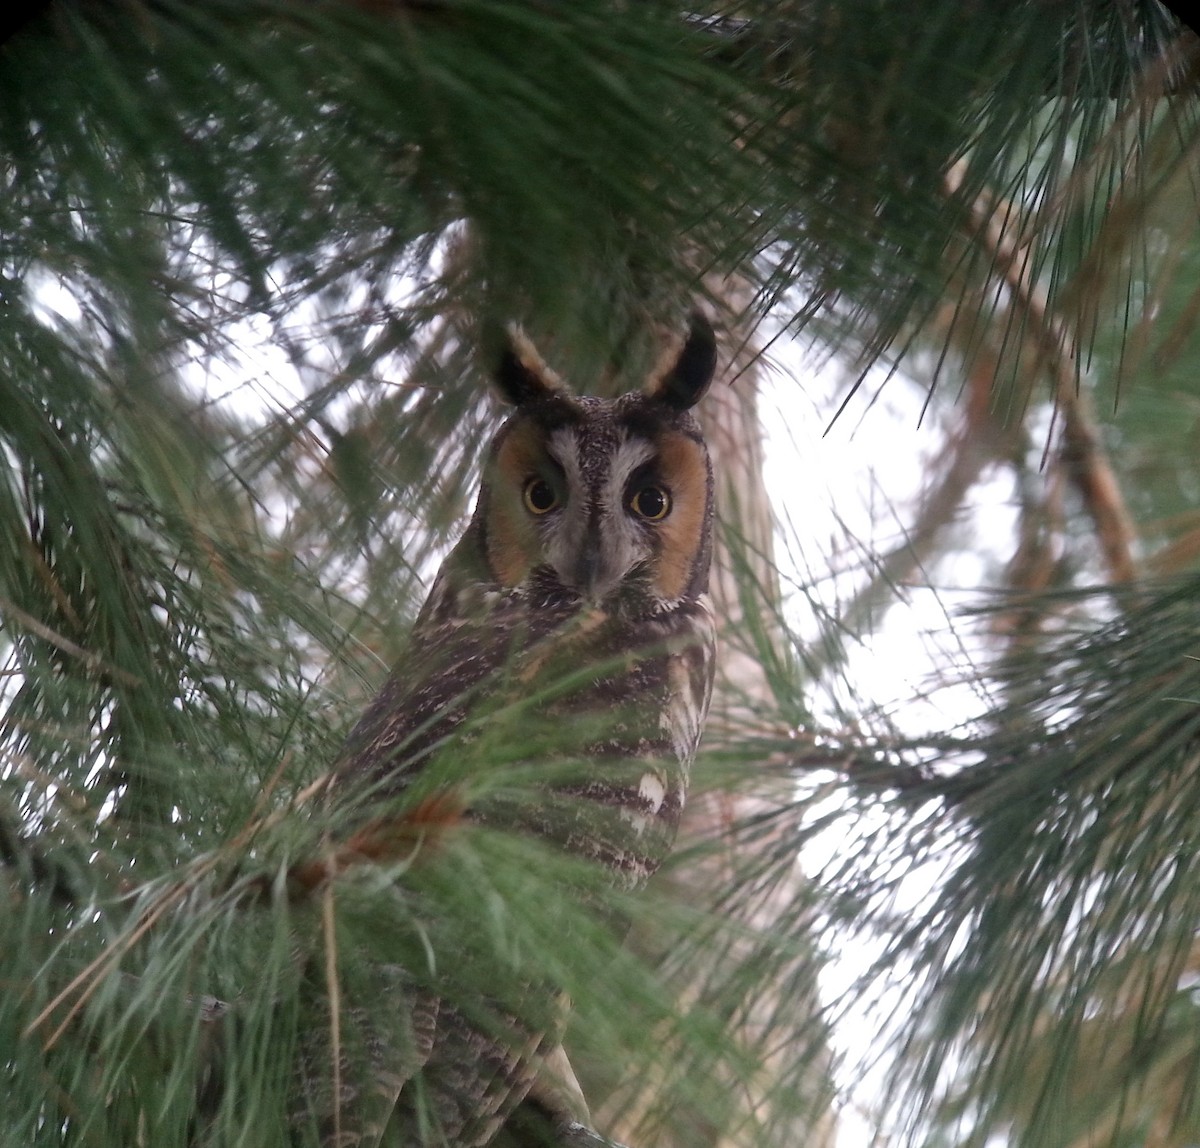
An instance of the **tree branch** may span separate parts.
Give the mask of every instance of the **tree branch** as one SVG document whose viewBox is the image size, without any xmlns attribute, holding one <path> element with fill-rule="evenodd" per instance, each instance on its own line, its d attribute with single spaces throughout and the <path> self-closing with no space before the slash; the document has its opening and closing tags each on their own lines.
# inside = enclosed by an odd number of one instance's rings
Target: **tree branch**
<svg viewBox="0 0 1200 1148">
<path fill-rule="evenodd" d="M 1052 313 L 1045 292 L 1035 281 L 1033 264 L 1014 224 L 1016 210 L 1006 199 L 981 192 L 970 207 L 979 240 L 991 257 L 994 269 L 1011 293 L 1012 307 L 1020 313 L 1015 325 L 1031 333 L 1040 363 L 1045 365 L 1052 383 L 1057 417 L 1061 414 L 1063 422 L 1060 458 L 1067 476 L 1079 494 L 1094 526 L 1111 583 L 1131 582 L 1138 572 L 1133 554 L 1136 537 L 1134 523 L 1102 443 L 1088 394 L 1080 387 L 1074 361 L 1074 341 L 1060 318 Z M 947 190 L 952 194 L 958 190 L 964 175 L 960 164 L 947 173 Z"/>
</svg>

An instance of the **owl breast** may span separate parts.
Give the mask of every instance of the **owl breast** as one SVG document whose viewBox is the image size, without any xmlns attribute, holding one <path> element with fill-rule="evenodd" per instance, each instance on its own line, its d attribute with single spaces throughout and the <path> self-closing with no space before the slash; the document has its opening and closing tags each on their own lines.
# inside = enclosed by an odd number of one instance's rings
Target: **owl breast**
<svg viewBox="0 0 1200 1148">
<path fill-rule="evenodd" d="M 486 805 L 481 820 L 531 833 L 607 870 L 615 886 L 629 890 L 640 886 L 667 856 L 679 825 L 694 759 L 711 694 L 715 638 L 711 612 L 701 599 L 664 617 L 638 625 L 637 640 L 632 642 L 627 621 L 596 609 L 579 613 L 523 657 L 516 679 L 546 700 L 525 727 L 527 731 L 543 728 L 547 782 L 536 799 Z"/>
<path fill-rule="evenodd" d="M 433 596 L 442 613 L 426 620 L 411 651 L 412 668 L 392 677 L 361 719 L 347 743 L 343 761 L 378 791 L 397 793 L 422 780 L 460 785 L 468 795 L 468 816 L 479 823 L 525 833 L 609 868 L 616 885 L 631 889 L 646 879 L 668 852 L 679 823 L 711 693 L 716 633 L 707 602 L 702 597 L 656 618 L 637 619 L 568 601 L 550 605 L 535 587 L 536 610 L 524 592 L 494 592 L 483 615 L 466 621 L 454 612 L 463 604 L 447 590 Z M 516 746 L 520 747 L 517 785 L 503 774 Z"/>
</svg>

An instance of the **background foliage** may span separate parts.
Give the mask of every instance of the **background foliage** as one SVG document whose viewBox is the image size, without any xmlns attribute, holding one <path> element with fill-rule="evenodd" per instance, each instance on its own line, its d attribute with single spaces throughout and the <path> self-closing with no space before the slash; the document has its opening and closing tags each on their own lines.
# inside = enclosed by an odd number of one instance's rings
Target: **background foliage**
<svg viewBox="0 0 1200 1148">
<path fill-rule="evenodd" d="M 803 1082 L 826 1037 L 812 1010 L 813 951 L 879 954 L 844 997 L 823 981 L 835 1046 L 864 1001 L 879 1005 L 856 1044 L 888 1056 L 890 1088 L 851 1092 L 889 1143 L 1182 1144 L 1196 1139 L 1195 617 L 1198 274 L 1196 42 L 1160 5 L 1134 0 L 984 4 L 890 0 L 678 6 L 577 1 L 50 0 L 0 45 L 0 650 L 0 857 L 5 885 L 0 953 L 0 1139 L 11 1144 L 285 1144 L 289 1061 L 305 1030 L 305 971 L 335 953 L 349 1003 L 379 999 L 378 963 L 392 961 L 469 1006 L 541 978 L 573 990 L 576 1053 L 602 1096 L 623 1063 L 651 1094 L 616 1106 L 642 1115 L 639 1145 L 687 1125 L 697 1143 L 786 1144 L 819 1115 Z M 886 421 L 886 451 L 777 492 L 779 602 L 746 561 L 735 640 L 765 667 L 772 695 L 718 715 L 703 784 L 762 802 L 728 833 L 741 844 L 707 905 L 650 897 L 665 968 L 620 949 L 523 843 L 461 832 L 421 864 L 358 868 L 318 895 L 288 889 L 335 825 L 313 786 L 402 643 L 437 560 L 464 520 L 482 442 L 496 422 L 479 371 L 496 323 L 519 317 L 565 374 L 615 389 L 634 376 L 653 328 L 705 291 L 736 337 L 751 333 L 790 374 L 775 385 L 794 435 Z M 701 955 L 709 972 L 684 1010 L 660 986 Z M 925 682 L 911 669 L 930 605 L 941 611 Z M 749 1115 L 736 1099 L 771 1058 L 783 1066 Z M 858 1047 L 834 1077 L 846 1090 L 862 1070 Z M 877 668 L 903 629 L 904 668 Z M 828 356 L 820 375 L 797 348 Z M 792 880 L 798 850 L 812 879 Z"/>
</svg>

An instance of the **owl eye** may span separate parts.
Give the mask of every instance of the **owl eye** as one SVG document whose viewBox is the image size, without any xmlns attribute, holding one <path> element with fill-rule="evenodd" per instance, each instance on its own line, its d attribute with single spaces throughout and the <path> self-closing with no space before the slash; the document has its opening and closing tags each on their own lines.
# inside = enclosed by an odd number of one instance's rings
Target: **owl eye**
<svg viewBox="0 0 1200 1148">
<path fill-rule="evenodd" d="M 559 498 L 554 488 L 542 478 L 534 477 L 526 482 L 523 493 L 524 505 L 530 513 L 538 516 L 543 515 L 555 509 L 559 504 Z"/>
<path fill-rule="evenodd" d="M 664 519 L 671 511 L 671 501 L 669 493 L 663 488 L 655 485 L 647 485 L 635 490 L 629 501 L 629 507 L 637 516 L 650 521 L 658 521 Z"/>
</svg>

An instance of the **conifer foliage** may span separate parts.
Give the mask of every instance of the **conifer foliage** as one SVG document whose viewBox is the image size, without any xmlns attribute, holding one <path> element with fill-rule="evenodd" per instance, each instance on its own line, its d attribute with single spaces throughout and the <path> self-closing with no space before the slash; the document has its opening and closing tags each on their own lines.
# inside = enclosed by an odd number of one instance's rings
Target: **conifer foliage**
<svg viewBox="0 0 1200 1148">
<path fill-rule="evenodd" d="M 826 1025 L 812 1016 L 818 951 L 863 938 L 903 990 L 905 1021 L 880 1027 L 897 1060 L 882 1126 L 894 1143 L 1185 1144 L 1195 1130 L 1195 770 L 1195 397 L 1199 284 L 1197 40 L 1153 0 L 967 3 L 962 0 L 791 0 L 685 6 L 653 0 L 49 0 L 6 22 L 0 67 L 0 1145 L 280 1145 L 316 1143 L 295 1112 L 295 1065 L 332 1009 L 403 1019 L 415 983 L 497 1027 L 542 982 L 571 997 L 570 1054 L 594 1106 L 637 1079 L 640 1148 L 681 1125 L 709 1144 L 791 1144 L 805 1066 L 821 1059 Z M 638 376 L 653 330 L 699 296 L 719 315 L 727 279 L 750 285 L 750 312 L 726 318 L 832 354 L 848 376 L 829 414 L 877 367 L 925 388 L 924 411 L 951 427 L 899 543 L 871 545 L 850 594 L 808 628 L 747 572 L 736 641 L 765 660 L 775 708 L 726 714 L 700 773 L 699 785 L 753 792 L 758 778 L 789 779 L 748 823 L 726 827 L 742 859 L 706 905 L 596 891 L 525 841 L 469 829 L 437 801 L 403 809 L 388 848 L 337 851 L 357 813 L 328 799 L 326 778 L 343 736 L 396 657 L 438 561 L 461 528 L 494 412 L 481 370 L 498 326 L 517 319 L 566 371 L 616 387 Z M 985 582 L 1011 592 L 975 628 L 989 704 L 962 727 L 911 735 L 854 695 L 845 644 L 883 625 L 895 588 L 965 548 L 951 521 L 996 471 L 1012 476 L 1017 525 Z M 825 823 L 849 824 L 842 850 L 755 936 L 743 909 L 782 886 L 799 850 Z M 898 920 L 887 897 L 930 863 L 940 875 L 921 911 Z M 682 1006 L 667 988 L 700 948 L 712 977 Z M 459 775 L 523 762 L 520 740 L 453 764 Z M 736 1099 L 779 1057 L 793 1064 L 749 1115 Z M 812 602 L 836 568 L 780 573 Z M 615 919 L 637 922 L 655 942 L 622 947 Z M 781 494 L 781 524 L 806 512 Z"/>
</svg>

